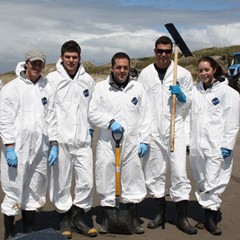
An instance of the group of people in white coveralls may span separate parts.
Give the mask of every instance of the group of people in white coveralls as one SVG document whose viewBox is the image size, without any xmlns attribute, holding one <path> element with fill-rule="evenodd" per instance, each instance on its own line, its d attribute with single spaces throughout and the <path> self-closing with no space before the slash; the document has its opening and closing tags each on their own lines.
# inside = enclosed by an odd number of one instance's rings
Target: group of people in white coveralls
<svg viewBox="0 0 240 240">
<path fill-rule="evenodd" d="M 154 51 L 156 61 L 143 69 L 139 74 L 131 68 L 130 57 L 124 52 L 116 52 L 111 59 L 110 75 L 105 80 L 97 82 L 86 72 L 81 61 L 81 49 L 77 41 L 71 40 L 64 43 L 54 71 L 43 77 L 43 72 L 47 58 L 41 49 L 33 49 L 27 52 L 24 61 L 19 63 L 16 68 L 16 78 L 3 86 L 0 95 L 0 133 L 2 141 L 1 168 L 1 186 L 5 195 L 0 209 L 4 215 L 5 239 L 9 239 L 17 233 L 14 227 L 14 217 L 21 212 L 24 234 L 34 231 L 36 212 L 44 208 L 47 194 L 59 215 L 61 234 L 71 240 L 73 227 L 80 233 L 90 237 L 111 232 L 108 213 L 115 210 L 116 200 L 115 170 L 116 144 L 113 136 L 120 135 L 120 147 L 121 203 L 125 205 L 131 220 L 131 232 L 137 234 L 145 233 L 138 216 L 138 207 L 148 192 L 154 199 L 155 217 L 146 225 L 151 229 L 159 227 L 165 228 L 166 196 L 170 195 L 172 201 L 176 203 L 176 227 L 188 234 L 197 234 L 197 228 L 205 229 L 215 236 L 223 233 L 218 226 L 221 197 L 230 179 L 233 162 L 233 151 L 239 128 L 239 93 L 229 86 L 221 66 L 212 58 L 208 56 L 201 57 L 197 63 L 198 81 L 194 85 L 191 72 L 173 62 L 173 44 L 169 36 L 162 36 L 156 40 Z M 186 169 L 186 145 L 189 145 L 189 162 L 192 175 L 196 183 L 195 195 L 205 214 L 205 220 L 192 227 L 187 218 L 187 212 L 191 186 Z M 98 230 L 86 223 L 85 215 L 93 206 L 94 179 L 96 183 L 96 192 L 100 201 L 102 220 Z M 176 107 L 174 141 L 174 151 L 170 151 L 172 108 L 172 98 L 176 95 Z M 94 133 L 97 139 L 96 162 L 93 161 L 92 144 Z M 168 165 L 171 169 L 171 185 L 168 190 L 167 179 Z M 177 85 L 173 84 L 175 66 L 177 71 Z M 184 112 L 188 114 L 189 123 L 185 125 Z M 95 162 L 95 174 L 92 173 Z"/>
</svg>

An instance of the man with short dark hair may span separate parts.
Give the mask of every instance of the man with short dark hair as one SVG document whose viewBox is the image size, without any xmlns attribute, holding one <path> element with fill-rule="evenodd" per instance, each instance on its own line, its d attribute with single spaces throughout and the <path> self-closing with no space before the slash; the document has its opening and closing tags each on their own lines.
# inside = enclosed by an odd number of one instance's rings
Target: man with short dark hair
<svg viewBox="0 0 240 240">
<path fill-rule="evenodd" d="M 93 163 L 91 143 L 91 135 L 93 132 L 88 120 L 88 106 L 91 98 L 95 83 L 92 77 L 85 71 L 84 67 L 81 63 L 81 49 L 78 43 L 72 40 L 66 42 L 62 45 L 60 58 L 56 65 L 57 70 L 46 75 L 55 90 L 58 125 L 59 149 L 59 162 L 52 168 L 50 186 L 50 198 L 60 215 L 60 232 L 68 238 L 72 238 L 71 226 L 75 227 L 80 232 L 90 237 L 94 237 L 98 234 L 95 229 L 88 226 L 84 221 L 83 217 L 85 212 L 91 209 L 93 202 Z M 75 186 L 74 193 L 74 198 L 71 193 L 72 181 L 74 177 Z"/>
<path fill-rule="evenodd" d="M 95 171 L 97 192 L 103 212 L 103 222 L 98 232 L 103 234 L 109 232 L 108 214 L 109 210 L 113 210 L 116 205 L 115 198 L 116 189 L 115 186 L 115 143 L 112 134 L 122 133 L 123 137 L 120 143 L 121 149 L 121 163 L 120 167 L 121 175 L 121 198 L 123 203 L 126 204 L 132 224 L 132 232 L 138 234 L 144 233 L 144 230 L 140 224 L 137 217 L 137 204 L 142 201 L 146 194 L 146 188 L 140 158 L 144 156 L 147 152 L 149 147 L 150 117 L 150 109 L 148 108 L 146 95 L 142 85 L 132 79 L 130 75 L 130 58 L 126 53 L 118 52 L 112 57 L 111 66 L 111 73 L 106 80 L 97 83 L 89 108 L 89 118 L 96 127 L 99 127 L 99 136 L 97 144 L 96 166 Z"/>
<path fill-rule="evenodd" d="M 190 225 L 187 219 L 187 205 L 191 188 L 190 182 L 187 176 L 186 169 L 186 148 L 184 126 L 182 111 L 183 106 L 186 110 L 189 106 L 189 95 L 193 85 L 191 73 L 179 65 L 177 67 L 177 85 L 173 86 L 174 70 L 174 63 L 171 59 L 173 50 L 173 45 L 171 39 L 166 36 L 161 36 L 155 43 L 155 47 L 154 51 L 156 59 L 155 63 L 150 65 L 143 69 L 139 76 L 138 81 L 142 83 L 150 100 L 150 104 L 152 115 L 150 151 L 144 160 L 143 164 L 146 182 L 150 194 L 155 198 L 156 210 L 156 218 L 148 224 L 148 228 L 155 228 L 161 225 L 164 229 L 165 221 L 165 197 L 167 194 L 167 168 L 169 162 L 171 167 L 171 180 L 170 195 L 173 201 L 176 202 L 177 218 L 176 226 L 185 233 L 192 234 L 198 233 L 196 228 Z M 172 106 L 172 94 L 176 94 L 177 101 L 176 106 L 175 129 L 174 152 L 170 151 L 170 137 Z"/>
</svg>

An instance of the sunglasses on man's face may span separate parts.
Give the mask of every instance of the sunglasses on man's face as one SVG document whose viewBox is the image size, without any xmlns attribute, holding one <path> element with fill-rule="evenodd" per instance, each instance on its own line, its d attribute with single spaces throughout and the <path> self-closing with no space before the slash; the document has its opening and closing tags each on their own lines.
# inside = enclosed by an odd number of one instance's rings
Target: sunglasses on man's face
<svg viewBox="0 0 240 240">
<path fill-rule="evenodd" d="M 165 54 L 171 54 L 172 53 L 172 49 L 156 49 L 156 53 L 159 54 L 163 54 L 165 51 Z"/>
</svg>

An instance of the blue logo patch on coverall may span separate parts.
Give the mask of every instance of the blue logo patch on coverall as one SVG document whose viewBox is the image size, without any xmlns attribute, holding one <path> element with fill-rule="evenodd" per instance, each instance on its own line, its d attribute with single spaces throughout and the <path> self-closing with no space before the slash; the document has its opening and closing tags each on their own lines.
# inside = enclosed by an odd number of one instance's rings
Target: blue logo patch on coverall
<svg viewBox="0 0 240 240">
<path fill-rule="evenodd" d="M 84 96 L 87 97 L 89 96 L 89 90 L 87 89 L 83 91 Z"/>
<path fill-rule="evenodd" d="M 216 105 L 220 103 L 219 99 L 216 97 L 212 99 L 213 106 L 214 105 Z"/>
<path fill-rule="evenodd" d="M 135 97 L 132 97 L 134 98 L 130 101 L 135 105 L 137 105 L 138 101 L 139 100 Z"/>
<path fill-rule="evenodd" d="M 46 105 L 48 101 L 46 97 L 43 97 L 41 100 L 43 105 Z"/>
</svg>

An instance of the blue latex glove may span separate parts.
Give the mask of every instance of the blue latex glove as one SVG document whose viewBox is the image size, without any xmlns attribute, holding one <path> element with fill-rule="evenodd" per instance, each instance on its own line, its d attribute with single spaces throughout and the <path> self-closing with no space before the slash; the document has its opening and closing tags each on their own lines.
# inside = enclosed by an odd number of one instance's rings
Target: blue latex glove
<svg viewBox="0 0 240 240">
<path fill-rule="evenodd" d="M 93 137 L 94 130 L 93 129 L 89 129 L 89 133 L 91 137 L 92 139 Z"/>
<path fill-rule="evenodd" d="M 91 137 L 91 147 L 92 145 L 93 136 L 94 130 L 93 129 L 89 129 L 89 133 Z"/>
<path fill-rule="evenodd" d="M 171 95 L 176 94 L 176 96 L 179 102 L 185 103 L 186 101 L 186 95 L 182 92 L 179 84 L 172 86 L 170 86 L 171 94 L 173 94 Z"/>
<path fill-rule="evenodd" d="M 6 153 L 6 157 L 8 166 L 13 167 L 15 167 L 16 168 L 18 164 L 18 160 L 15 152 L 15 147 L 13 146 L 8 148 L 7 147 Z"/>
<path fill-rule="evenodd" d="M 113 133 L 122 133 L 123 132 L 123 128 L 122 127 L 118 122 L 114 121 L 110 126 L 111 129 Z"/>
<path fill-rule="evenodd" d="M 142 157 L 147 153 L 148 149 L 148 145 L 144 143 L 140 143 L 139 147 L 138 152 L 139 157 Z"/>
<path fill-rule="evenodd" d="M 53 166 L 56 162 L 58 158 L 58 146 L 55 146 L 55 145 L 51 147 L 50 153 L 48 158 L 49 166 Z"/>
<path fill-rule="evenodd" d="M 222 146 L 221 151 L 223 158 L 227 158 L 231 153 L 231 150 L 226 148 L 223 148 Z"/>
</svg>

